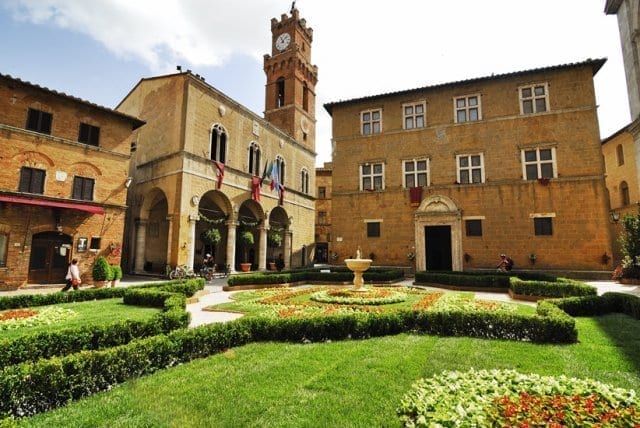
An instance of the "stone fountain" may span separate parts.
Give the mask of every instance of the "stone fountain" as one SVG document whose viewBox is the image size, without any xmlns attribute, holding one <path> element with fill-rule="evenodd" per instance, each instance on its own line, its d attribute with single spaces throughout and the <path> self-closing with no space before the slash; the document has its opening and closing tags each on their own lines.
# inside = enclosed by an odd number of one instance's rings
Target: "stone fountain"
<svg viewBox="0 0 640 428">
<path fill-rule="evenodd" d="M 369 290 L 364 286 L 363 279 L 363 272 L 369 269 L 373 259 L 362 259 L 361 254 L 360 247 L 358 247 L 355 259 L 345 259 L 345 263 L 350 270 L 354 272 L 354 279 L 353 281 L 354 287 L 351 291 L 360 292 L 364 292 Z"/>
</svg>

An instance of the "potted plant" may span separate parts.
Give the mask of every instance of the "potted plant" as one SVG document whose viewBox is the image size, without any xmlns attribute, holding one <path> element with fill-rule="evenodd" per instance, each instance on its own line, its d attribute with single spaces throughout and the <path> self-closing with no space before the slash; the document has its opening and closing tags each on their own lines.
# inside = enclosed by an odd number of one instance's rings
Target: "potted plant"
<svg viewBox="0 0 640 428">
<path fill-rule="evenodd" d="M 245 272 L 249 271 L 251 267 L 251 263 L 248 262 L 248 255 L 249 247 L 254 244 L 254 234 L 250 231 L 245 231 L 240 234 L 241 241 L 243 245 L 244 255 L 244 262 L 240 264 L 241 270 Z"/>
<path fill-rule="evenodd" d="M 217 245 L 221 240 L 221 235 L 220 231 L 216 228 L 211 228 L 206 230 L 201 233 L 200 238 L 203 242 L 209 244 L 213 246 Z"/>
<path fill-rule="evenodd" d="M 100 288 L 105 286 L 107 282 L 112 280 L 113 276 L 112 270 L 107 260 L 104 256 L 99 256 L 96 260 L 93 267 L 92 271 L 92 275 L 94 282 L 95 288 Z"/>
<path fill-rule="evenodd" d="M 281 247 L 283 239 L 281 233 L 274 231 L 270 231 L 267 235 L 267 243 L 269 247 L 273 248 L 277 248 Z M 277 268 L 275 260 L 271 259 L 268 263 L 268 270 L 276 270 Z"/>
<path fill-rule="evenodd" d="M 113 273 L 113 279 L 111 282 L 111 287 L 115 287 L 119 284 L 121 277 L 122 279 L 123 274 L 121 266 L 117 265 L 113 265 L 112 264 L 111 269 Z"/>
</svg>

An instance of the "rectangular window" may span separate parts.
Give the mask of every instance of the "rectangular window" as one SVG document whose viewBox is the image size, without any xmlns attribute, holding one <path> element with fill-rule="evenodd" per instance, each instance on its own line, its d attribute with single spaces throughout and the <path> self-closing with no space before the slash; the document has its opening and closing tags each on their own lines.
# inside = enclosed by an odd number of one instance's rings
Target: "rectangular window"
<svg viewBox="0 0 640 428">
<path fill-rule="evenodd" d="M 100 250 L 101 246 L 101 238 L 99 237 L 94 237 L 96 236 L 92 237 L 91 236 L 90 246 L 90 250 L 94 250 L 95 251 Z"/>
<path fill-rule="evenodd" d="M 318 199 L 326 199 L 326 187 L 322 186 L 318 187 Z"/>
<path fill-rule="evenodd" d="M 29 108 L 27 120 L 26 129 L 34 131 L 45 134 L 51 134 L 52 114 L 35 109 Z"/>
<path fill-rule="evenodd" d="M 22 167 L 21 169 L 20 176 L 19 187 L 18 191 L 21 192 L 43 194 L 44 192 L 45 170 L 37 169 L 36 168 Z"/>
<path fill-rule="evenodd" d="M 555 154 L 555 148 L 546 148 L 544 149 L 536 148 L 534 149 L 526 149 L 522 151 L 523 177 L 527 180 L 533 180 L 541 178 L 554 178 L 557 176 Z"/>
<path fill-rule="evenodd" d="M 379 237 L 381 236 L 380 229 L 380 222 L 368 222 L 366 223 L 367 227 L 367 237 Z"/>
<path fill-rule="evenodd" d="M 99 141 L 100 129 L 99 127 L 83 123 L 80 124 L 78 141 L 90 145 L 95 146 L 99 146 Z"/>
<path fill-rule="evenodd" d="M 472 155 L 456 155 L 457 171 L 457 181 L 461 184 L 484 183 L 485 179 L 484 169 L 483 154 L 476 154 Z"/>
<path fill-rule="evenodd" d="M 318 224 L 324 225 L 327 224 L 327 212 L 323 211 L 318 211 Z"/>
<path fill-rule="evenodd" d="M 360 190 L 384 190 L 384 167 L 382 163 L 376 163 L 374 164 L 365 164 L 360 166 Z"/>
<path fill-rule="evenodd" d="M 534 231 L 536 236 L 552 236 L 552 217 L 535 217 L 534 220 Z"/>
<path fill-rule="evenodd" d="M 473 96 L 458 97 L 454 99 L 455 123 L 461 123 L 481 120 L 481 116 L 480 95 L 471 95 Z"/>
<path fill-rule="evenodd" d="M 466 236 L 482 236 L 482 220 L 478 219 L 465 220 Z"/>
<path fill-rule="evenodd" d="M 364 135 L 379 134 L 381 131 L 381 110 L 371 110 L 369 111 L 363 111 L 361 114 L 361 126 L 362 134 Z"/>
<path fill-rule="evenodd" d="M 8 242 L 8 234 L 0 234 L 0 267 L 6 267 L 7 254 Z"/>
<path fill-rule="evenodd" d="M 75 199 L 85 200 L 92 201 L 93 199 L 94 179 L 76 176 L 74 177 L 72 198 Z"/>
<path fill-rule="evenodd" d="M 425 102 L 421 103 L 404 105 L 403 108 L 404 125 L 404 129 L 410 129 L 421 128 L 425 127 Z"/>
<path fill-rule="evenodd" d="M 403 161 L 404 175 L 404 182 L 405 188 L 420 187 L 428 186 L 429 180 L 428 171 L 429 159 L 421 159 L 417 160 Z"/>
<path fill-rule="evenodd" d="M 546 83 L 540 84 L 522 87 L 519 88 L 521 112 L 521 114 L 528 114 L 545 112 L 549 110 L 548 105 L 548 87 Z"/>
</svg>

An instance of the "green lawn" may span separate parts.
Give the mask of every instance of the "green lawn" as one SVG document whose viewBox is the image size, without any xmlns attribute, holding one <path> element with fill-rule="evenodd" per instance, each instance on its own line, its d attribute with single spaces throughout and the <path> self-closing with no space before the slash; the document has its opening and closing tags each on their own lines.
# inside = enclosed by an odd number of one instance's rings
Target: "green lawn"
<svg viewBox="0 0 640 428">
<path fill-rule="evenodd" d="M 640 391 L 640 322 L 627 316 L 614 314 L 595 318 L 578 318 L 579 343 L 568 345 L 541 345 L 519 342 L 462 338 L 447 338 L 406 334 L 366 340 L 305 344 L 254 343 L 205 359 L 199 360 L 121 385 L 108 392 L 99 394 L 23 421 L 24 426 L 105 427 L 344 427 L 399 426 L 395 411 L 402 397 L 416 379 L 449 370 L 512 368 L 521 372 L 593 378 L 612 385 Z"/>
<path fill-rule="evenodd" d="M 160 312 L 160 309 L 154 308 L 142 307 L 124 304 L 122 298 L 89 301 L 52 305 L 58 308 L 71 309 L 76 315 L 51 324 L 45 324 L 6 330 L 0 330 L 0 338 L 5 339 L 14 339 L 23 335 L 46 331 L 53 331 L 82 326 L 89 324 L 99 325 L 111 323 L 115 321 L 130 320 L 145 320 Z M 35 311 L 43 311 L 50 306 L 32 307 Z"/>
</svg>

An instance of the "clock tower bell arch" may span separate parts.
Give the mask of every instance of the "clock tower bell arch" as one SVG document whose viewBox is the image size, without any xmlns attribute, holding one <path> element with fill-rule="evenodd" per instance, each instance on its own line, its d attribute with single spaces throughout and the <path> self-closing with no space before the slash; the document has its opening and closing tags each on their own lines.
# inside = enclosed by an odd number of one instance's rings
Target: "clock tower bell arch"
<svg viewBox="0 0 640 428">
<path fill-rule="evenodd" d="M 265 119 L 294 138 L 299 143 L 315 152 L 315 90 L 318 72 L 317 66 L 311 64 L 311 46 L 313 39 L 313 29 L 306 26 L 306 19 L 300 18 L 298 9 L 292 7 L 290 16 L 282 13 L 280 20 L 275 18 L 271 19 L 272 45 L 272 53 L 264 55 L 264 69 L 266 76 Z"/>
</svg>

